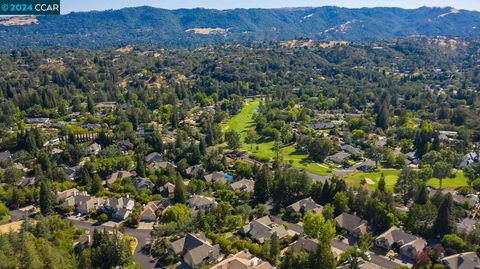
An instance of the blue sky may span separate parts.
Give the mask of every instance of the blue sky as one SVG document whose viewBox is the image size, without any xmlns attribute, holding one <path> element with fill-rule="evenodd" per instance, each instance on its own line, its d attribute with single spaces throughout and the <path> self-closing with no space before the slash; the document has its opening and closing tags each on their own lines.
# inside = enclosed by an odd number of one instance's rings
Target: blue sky
<svg viewBox="0 0 480 269">
<path fill-rule="evenodd" d="M 204 8 L 226 9 L 239 8 L 267 8 L 290 7 L 321 6 L 330 5 L 346 7 L 381 7 L 386 6 L 393 7 L 414 8 L 422 6 L 452 6 L 457 8 L 475 10 L 480 10 L 480 0 L 429 0 L 425 1 L 417 0 L 325 0 L 61 0 L 62 13 L 68 13 L 72 11 L 85 11 L 96 10 L 117 9 L 127 7 L 146 5 L 157 7 L 170 9 L 203 7 Z"/>
</svg>

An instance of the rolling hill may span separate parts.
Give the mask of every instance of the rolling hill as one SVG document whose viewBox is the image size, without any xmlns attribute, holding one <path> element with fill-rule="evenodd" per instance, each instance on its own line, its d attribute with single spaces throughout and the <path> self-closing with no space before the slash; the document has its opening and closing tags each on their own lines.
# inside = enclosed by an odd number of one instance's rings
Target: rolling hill
<svg viewBox="0 0 480 269">
<path fill-rule="evenodd" d="M 209 9 L 190 9 L 168 10 L 143 6 L 116 10 L 74 13 L 60 16 L 38 16 L 35 24 L 17 25 L 13 23 L 0 23 L 0 48 L 9 49 L 24 47 L 42 47 L 65 46 L 89 48 L 96 48 L 122 46 L 128 44 L 152 44 L 173 47 L 185 47 L 224 42 L 243 42 L 273 40 L 285 40 L 301 37 L 326 40 L 367 41 L 404 37 L 414 35 L 459 37 L 468 38 L 480 38 L 480 12 L 447 8 L 436 8 L 424 7 L 416 9 L 384 8 L 370 8 L 352 9 L 335 7 L 303 8 L 215 10 Z"/>
</svg>

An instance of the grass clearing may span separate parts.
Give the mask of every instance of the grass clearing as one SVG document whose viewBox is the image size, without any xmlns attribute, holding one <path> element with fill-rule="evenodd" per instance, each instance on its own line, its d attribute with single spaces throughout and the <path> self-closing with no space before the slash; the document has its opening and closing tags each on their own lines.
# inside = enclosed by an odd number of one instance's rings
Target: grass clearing
<svg viewBox="0 0 480 269">
<path fill-rule="evenodd" d="M 381 176 L 382 172 L 385 174 L 386 188 L 392 191 L 397 180 L 401 170 L 395 169 L 381 169 L 377 172 L 367 173 L 356 172 L 352 175 L 345 178 L 346 182 L 350 185 L 359 186 L 362 179 L 369 178 L 373 180 L 376 183 L 372 185 L 366 185 L 365 187 L 371 190 L 375 189 Z M 468 186 L 467 179 L 464 174 L 463 171 L 459 171 L 454 178 L 447 178 L 443 180 L 442 187 L 448 189 L 454 189 L 460 187 Z M 439 181 L 437 178 L 433 178 L 427 181 L 427 185 L 436 188 L 440 187 Z"/>
<path fill-rule="evenodd" d="M 0 234 L 5 234 L 10 232 L 11 231 L 16 232 L 20 231 L 23 221 L 15 221 L 17 222 L 13 222 L 6 224 L 0 225 Z"/>
<path fill-rule="evenodd" d="M 371 185 L 365 185 L 366 188 L 371 190 L 375 189 L 380 179 L 382 173 L 384 172 L 386 185 L 387 189 L 392 190 L 397 180 L 401 170 L 389 169 L 381 169 L 377 172 L 366 173 L 364 172 L 356 172 L 352 175 L 345 178 L 346 182 L 350 185 L 356 186 L 360 186 L 361 181 L 365 178 L 371 179 L 375 184 Z"/>
<path fill-rule="evenodd" d="M 242 110 L 236 115 L 227 121 L 227 123 L 223 126 L 223 130 L 225 131 L 231 128 L 240 134 L 242 138 L 242 147 L 241 149 L 259 157 L 272 159 L 275 157 L 274 142 L 270 140 L 271 141 L 260 140 L 252 144 L 248 144 L 244 141 L 245 139 L 247 130 L 250 129 L 255 128 L 255 124 L 252 119 L 253 114 L 261 102 L 257 99 L 253 100 L 247 100 Z M 281 149 L 280 154 L 284 161 L 295 167 L 300 168 L 313 173 L 321 175 L 327 175 L 329 168 L 321 164 L 309 160 L 307 154 L 299 153 L 296 150 L 293 146 L 286 146 Z"/>
</svg>

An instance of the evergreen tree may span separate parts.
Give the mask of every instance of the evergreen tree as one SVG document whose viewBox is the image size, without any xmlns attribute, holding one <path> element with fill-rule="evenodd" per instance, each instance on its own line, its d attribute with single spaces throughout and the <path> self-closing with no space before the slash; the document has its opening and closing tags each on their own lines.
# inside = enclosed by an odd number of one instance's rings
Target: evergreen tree
<svg viewBox="0 0 480 269">
<path fill-rule="evenodd" d="M 386 187 L 385 176 L 383 172 L 382 173 L 378 183 L 377 188 L 378 191 L 383 193 L 387 190 L 386 189 L 385 185 Z"/>
<path fill-rule="evenodd" d="M 280 248 L 281 248 L 278 236 L 275 233 L 272 237 L 270 247 L 270 260 L 275 263 L 275 260 L 276 262 L 278 258 L 280 253 Z"/>
<path fill-rule="evenodd" d="M 389 113 L 388 104 L 383 104 L 380 109 L 380 110 L 377 115 L 376 122 L 376 126 L 381 129 L 386 130 L 388 127 Z"/>
<path fill-rule="evenodd" d="M 139 177 L 145 177 L 146 175 L 146 168 L 145 164 L 144 157 L 142 154 L 138 154 L 136 157 L 136 172 Z"/>
<path fill-rule="evenodd" d="M 174 201 L 177 203 L 181 203 L 183 204 L 187 202 L 187 194 L 185 185 L 180 175 L 177 175 L 175 183 L 174 197 Z"/>
<path fill-rule="evenodd" d="M 452 212 L 453 202 L 452 196 L 449 192 L 444 198 L 438 210 L 437 218 L 436 219 L 433 228 L 434 233 L 441 236 L 446 234 L 450 234 L 455 232 L 455 225 L 454 216 L 452 216 Z"/>
<path fill-rule="evenodd" d="M 53 193 L 49 188 L 48 183 L 44 180 L 43 179 L 40 185 L 39 198 L 39 200 L 40 210 L 43 215 L 48 215 L 54 212 L 55 201 Z"/>
<path fill-rule="evenodd" d="M 427 189 L 425 184 L 422 184 L 417 192 L 415 199 L 415 203 L 423 205 L 426 204 L 426 203 L 428 199 L 428 194 Z"/>
<path fill-rule="evenodd" d="M 270 173 L 270 170 L 267 165 L 263 165 L 261 169 L 255 178 L 254 189 L 254 196 L 257 203 L 266 203 L 270 199 L 272 182 L 272 177 Z"/>
<path fill-rule="evenodd" d="M 95 175 L 92 181 L 91 190 L 91 192 L 94 196 L 103 190 L 103 186 L 101 178 L 97 175 Z"/>
</svg>

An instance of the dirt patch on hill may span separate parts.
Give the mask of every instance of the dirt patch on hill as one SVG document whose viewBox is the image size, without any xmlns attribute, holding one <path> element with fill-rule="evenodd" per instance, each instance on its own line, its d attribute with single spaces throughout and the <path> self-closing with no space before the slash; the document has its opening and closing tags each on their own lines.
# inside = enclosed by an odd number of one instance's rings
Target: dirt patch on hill
<svg viewBox="0 0 480 269">
<path fill-rule="evenodd" d="M 228 29 L 218 28 L 194 28 L 190 29 L 187 29 L 186 32 L 189 33 L 204 35 L 224 34 L 226 34 L 228 33 Z"/>
<path fill-rule="evenodd" d="M 39 22 L 35 16 L 15 16 L 13 17 L 0 17 L 0 25 L 5 26 L 16 26 L 27 25 L 38 24 Z"/>
</svg>

